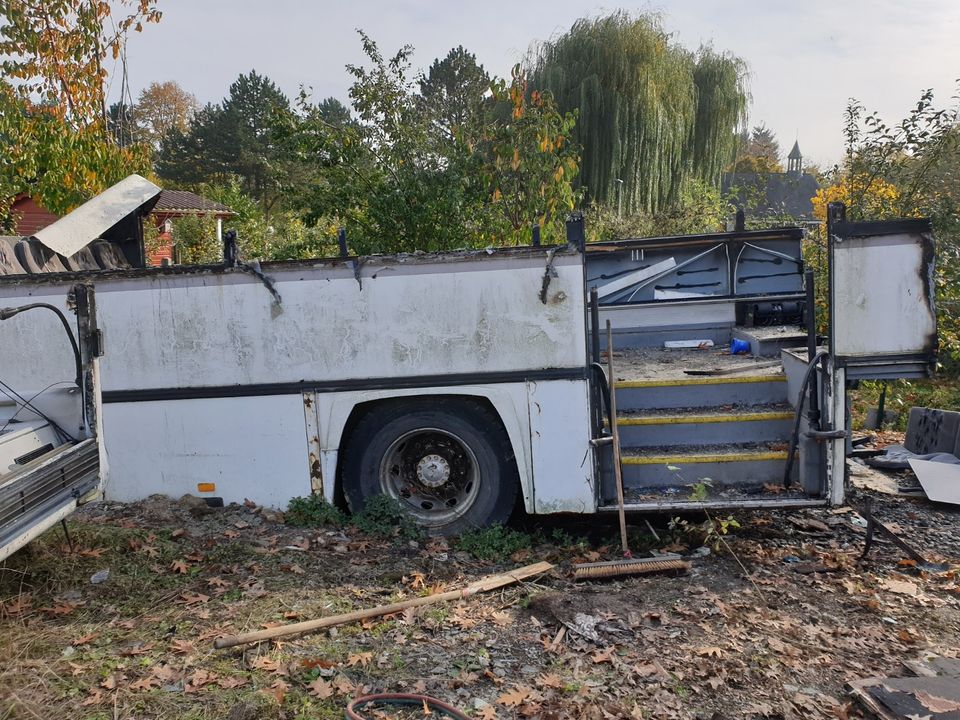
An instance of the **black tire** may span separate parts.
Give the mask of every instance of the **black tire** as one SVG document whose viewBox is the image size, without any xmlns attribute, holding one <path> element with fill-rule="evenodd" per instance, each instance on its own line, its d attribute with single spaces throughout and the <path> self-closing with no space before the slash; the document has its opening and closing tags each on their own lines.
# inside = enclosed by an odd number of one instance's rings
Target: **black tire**
<svg viewBox="0 0 960 720">
<path fill-rule="evenodd" d="M 398 500 L 405 512 L 430 534 L 453 536 L 475 528 L 508 521 L 515 506 L 519 483 L 514 454 L 498 417 L 477 402 L 444 398 L 412 398 L 374 408 L 357 423 L 348 440 L 343 463 L 343 491 L 351 512 L 360 512 L 368 499 L 383 494 Z"/>
</svg>

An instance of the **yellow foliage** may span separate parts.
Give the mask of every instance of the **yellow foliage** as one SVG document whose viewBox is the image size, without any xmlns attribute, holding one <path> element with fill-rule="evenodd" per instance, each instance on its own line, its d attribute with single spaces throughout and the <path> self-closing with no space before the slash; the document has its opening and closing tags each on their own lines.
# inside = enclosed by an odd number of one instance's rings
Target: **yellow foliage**
<svg viewBox="0 0 960 720">
<path fill-rule="evenodd" d="M 883 219 L 902 216 L 905 214 L 899 206 L 900 192 L 894 185 L 879 177 L 869 178 L 863 175 L 846 176 L 835 184 L 820 188 L 812 199 L 814 215 L 819 221 L 826 221 L 827 207 L 830 202 L 843 202 L 847 207 L 848 213 L 863 219 Z"/>
</svg>

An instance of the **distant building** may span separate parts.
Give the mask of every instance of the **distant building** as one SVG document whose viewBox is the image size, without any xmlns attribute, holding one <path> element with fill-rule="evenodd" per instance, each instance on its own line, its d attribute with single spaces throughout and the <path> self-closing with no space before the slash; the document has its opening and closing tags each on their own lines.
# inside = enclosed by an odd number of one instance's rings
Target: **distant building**
<svg viewBox="0 0 960 720">
<path fill-rule="evenodd" d="M 749 216 L 788 216 L 797 221 L 814 221 L 812 200 L 820 186 L 816 179 L 811 175 L 803 172 L 802 156 L 798 143 L 796 142 L 787 157 L 787 171 L 783 173 L 727 173 L 723 175 L 721 189 L 724 196 L 732 195 Z"/>
<path fill-rule="evenodd" d="M 175 240 L 173 236 L 173 220 L 186 216 L 213 216 L 217 223 L 217 237 L 222 236 L 222 221 L 236 215 L 229 207 L 202 197 L 192 192 L 175 190 L 162 190 L 152 211 L 151 218 L 159 234 L 159 244 L 149 255 L 146 262 L 150 265 L 160 265 L 165 261 L 169 263 L 176 263 Z M 12 213 L 16 223 L 14 232 L 17 237 L 29 237 L 59 219 L 58 215 L 46 209 L 34 197 L 22 192 L 14 198 L 12 205 Z"/>
</svg>

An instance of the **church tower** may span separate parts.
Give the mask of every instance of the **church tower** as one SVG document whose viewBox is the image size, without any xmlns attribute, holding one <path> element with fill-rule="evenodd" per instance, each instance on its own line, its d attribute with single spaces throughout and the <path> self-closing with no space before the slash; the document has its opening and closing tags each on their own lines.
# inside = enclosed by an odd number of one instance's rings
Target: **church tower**
<svg viewBox="0 0 960 720">
<path fill-rule="evenodd" d="M 802 175 L 802 155 L 797 141 L 796 141 L 788 156 L 787 173 L 791 175 L 798 176 Z"/>
</svg>

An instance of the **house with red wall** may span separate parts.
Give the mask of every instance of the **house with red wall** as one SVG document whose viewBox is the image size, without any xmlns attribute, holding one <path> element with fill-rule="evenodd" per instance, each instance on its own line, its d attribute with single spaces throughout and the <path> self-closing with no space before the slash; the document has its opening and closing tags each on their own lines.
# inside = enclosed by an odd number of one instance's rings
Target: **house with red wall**
<svg viewBox="0 0 960 720">
<path fill-rule="evenodd" d="M 229 207 L 188 191 L 174 190 L 162 190 L 147 221 L 154 223 L 159 233 L 160 244 L 147 256 L 147 264 L 157 266 L 164 263 L 177 264 L 176 241 L 173 230 L 173 220 L 187 216 L 213 216 L 217 223 L 217 237 L 222 236 L 222 222 L 236 215 Z M 58 215 L 46 209 L 34 198 L 26 193 L 21 193 L 13 200 L 12 213 L 16 219 L 15 234 L 21 237 L 29 237 L 59 219 Z"/>
</svg>

